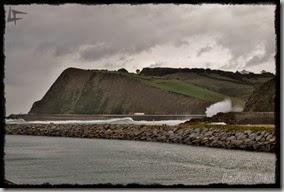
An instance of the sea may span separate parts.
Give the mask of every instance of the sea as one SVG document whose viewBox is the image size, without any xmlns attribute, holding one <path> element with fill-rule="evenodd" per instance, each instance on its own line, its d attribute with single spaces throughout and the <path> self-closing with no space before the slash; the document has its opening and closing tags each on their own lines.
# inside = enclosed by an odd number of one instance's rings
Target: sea
<svg viewBox="0 0 284 192">
<path fill-rule="evenodd" d="M 106 119 L 86 120 L 29 120 L 29 121 L 22 119 L 6 119 L 6 124 L 51 124 L 49 123 L 58 124 L 125 124 L 146 125 L 165 125 L 174 126 L 187 121 L 191 119 L 190 117 L 179 119 L 174 119 L 176 120 L 171 119 L 167 120 L 157 120 L 157 118 L 152 120 L 135 120 L 131 117 L 123 117 L 121 118 L 112 118 Z"/>
<path fill-rule="evenodd" d="M 66 138 L 60 137 L 24 136 L 20 135 L 6 135 L 5 140 L 5 178 L 17 184 L 28 184 L 39 185 L 44 183 L 57 184 L 104 184 L 108 183 L 113 184 L 127 184 L 134 183 L 144 185 L 156 184 L 169 185 L 179 184 L 190 185 L 206 185 L 214 183 L 239 184 L 253 185 L 263 183 L 275 183 L 275 167 L 276 157 L 274 153 L 252 152 L 244 151 L 191 146 L 187 145 L 137 141 L 97 139 Z"/>
</svg>

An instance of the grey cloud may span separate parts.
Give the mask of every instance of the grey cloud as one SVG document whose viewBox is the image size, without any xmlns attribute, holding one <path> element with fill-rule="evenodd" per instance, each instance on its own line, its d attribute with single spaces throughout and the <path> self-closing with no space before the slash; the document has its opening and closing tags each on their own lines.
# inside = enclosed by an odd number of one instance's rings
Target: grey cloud
<svg viewBox="0 0 284 192">
<path fill-rule="evenodd" d="M 207 52 L 210 52 L 213 48 L 209 46 L 205 47 L 204 47 L 199 50 L 196 55 L 198 56 L 196 57 L 199 57 L 203 54 Z"/>
<path fill-rule="evenodd" d="M 64 56 L 65 55 L 71 53 L 75 51 L 74 48 L 62 45 L 59 45 L 50 50 L 54 51 L 53 52 L 53 55 L 56 57 Z"/>
<path fill-rule="evenodd" d="M 182 40 L 176 40 L 178 41 L 174 42 L 174 45 L 177 47 L 183 46 L 184 45 L 189 46 L 190 45 L 188 41 Z"/>
<path fill-rule="evenodd" d="M 268 61 L 269 59 L 273 58 L 273 57 L 272 53 L 271 55 L 265 54 L 267 55 L 257 56 L 253 56 L 250 60 L 246 62 L 246 67 L 249 67 L 258 65 Z"/>
<path fill-rule="evenodd" d="M 166 63 L 162 62 L 156 62 L 150 65 L 149 64 L 149 68 L 161 67 Z"/>
<path fill-rule="evenodd" d="M 152 7 L 152 5 L 134 6 L 85 6 L 65 5 L 60 7 L 48 6 L 36 6 L 36 10 L 29 6 L 24 6 L 24 10 L 29 13 L 27 27 L 28 31 L 25 35 L 25 40 L 21 40 L 23 44 L 33 41 L 39 46 L 48 42 L 54 50 L 55 56 L 59 56 L 78 51 L 78 48 L 82 45 L 96 44 L 102 42 L 110 43 L 112 47 L 106 50 L 108 56 L 115 54 L 123 49 L 126 53 L 133 54 L 147 50 L 157 45 L 169 42 L 173 42 L 174 46 L 179 46 L 189 43 L 181 39 L 195 35 L 209 34 L 219 34 L 218 43 L 229 49 L 233 53 L 234 59 L 253 50 L 258 41 L 263 41 L 268 50 L 274 50 L 274 29 L 271 25 L 273 22 L 273 6 L 220 6 L 216 5 L 190 6 L 173 5 Z M 88 50 L 87 53 L 83 53 L 82 59 L 86 55 L 86 59 L 97 59 L 91 55 L 92 50 Z M 41 25 L 42 20 L 49 24 L 45 26 Z M 19 31 L 19 33 L 13 32 L 20 37 L 23 33 Z"/>
<path fill-rule="evenodd" d="M 120 64 L 120 67 L 123 67 L 128 63 L 132 62 L 134 59 L 135 58 L 128 58 L 130 59 L 126 59 L 123 61 L 124 62 Z"/>
<path fill-rule="evenodd" d="M 125 57 L 124 55 L 120 57 L 119 60 L 119 61 L 123 61 L 126 60 L 126 55 Z"/>
<path fill-rule="evenodd" d="M 222 37 L 220 38 L 219 43 L 228 48 L 233 54 L 232 60 L 234 60 L 241 56 L 249 54 L 252 51 L 261 43 L 263 43 L 265 47 L 265 53 L 266 57 L 272 53 L 275 54 L 275 34 L 273 25 L 274 21 L 274 7 L 271 7 L 271 11 L 265 11 L 265 7 L 260 7 L 256 10 L 251 6 L 244 9 L 240 9 L 232 10 L 233 18 L 239 18 L 230 21 L 237 24 L 232 26 L 230 32 L 223 33 Z"/>
<path fill-rule="evenodd" d="M 80 58 L 87 61 L 91 61 L 98 60 L 102 58 L 123 52 L 123 49 L 120 50 L 113 46 L 105 44 L 100 44 L 89 47 L 80 52 Z"/>
<path fill-rule="evenodd" d="M 205 65 L 206 68 L 210 68 L 210 67 L 212 64 L 210 62 L 206 62 Z"/>
<path fill-rule="evenodd" d="M 223 67 L 231 66 L 232 71 L 237 65 L 236 61 L 239 57 L 250 54 L 260 42 L 265 45 L 265 52 L 263 58 L 271 58 L 275 53 L 274 12 L 274 6 L 264 5 L 239 6 L 235 5 L 152 5 L 141 5 L 137 6 L 123 5 L 110 5 L 86 6 L 75 4 L 65 4 L 60 6 L 38 5 L 25 5 L 17 6 L 13 8 L 29 13 L 15 25 L 10 23 L 6 24 L 5 39 L 6 71 L 5 84 L 7 92 L 7 112 L 27 112 L 33 101 L 40 99 L 52 83 L 66 66 L 62 65 L 62 56 L 78 54 L 81 59 L 78 65 L 84 67 L 85 61 L 92 61 L 97 62 L 101 59 L 110 58 L 115 55 L 124 55 L 126 59 L 118 62 L 99 64 L 101 66 L 116 68 L 125 65 L 133 55 L 167 44 L 178 47 L 192 45 L 186 39 L 193 37 L 210 36 L 215 38 L 217 44 L 229 50 L 232 56 L 232 61 Z M 16 100 L 23 100 L 23 104 L 16 110 Z M 19 96 L 23 90 L 28 90 L 25 94 L 26 100 Z M 103 42 L 106 47 L 96 47 Z M 138 61 L 135 67 L 141 68 Z M 153 66 L 158 65 L 163 66 L 156 62 Z M 81 47 L 88 47 L 82 51 Z M 254 58 L 253 63 L 257 64 Z M 173 62 L 173 66 L 178 65 Z"/>
<path fill-rule="evenodd" d="M 258 64 L 263 62 L 263 58 L 265 57 L 262 56 L 253 56 L 246 64 L 246 66 L 254 66 Z"/>
<path fill-rule="evenodd" d="M 106 62 L 108 63 L 104 63 L 104 66 L 109 69 L 113 69 L 116 68 L 117 65 L 116 64 L 112 62 L 113 63 L 109 62 Z"/>
</svg>

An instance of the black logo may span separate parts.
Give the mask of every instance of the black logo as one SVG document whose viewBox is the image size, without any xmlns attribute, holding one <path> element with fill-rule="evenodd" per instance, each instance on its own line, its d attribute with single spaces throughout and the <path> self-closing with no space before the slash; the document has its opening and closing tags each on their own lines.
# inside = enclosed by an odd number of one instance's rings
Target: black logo
<svg viewBox="0 0 284 192">
<path fill-rule="evenodd" d="M 15 25 L 16 25 L 16 21 L 19 20 L 24 19 L 22 18 L 16 17 L 17 14 L 27 14 L 27 13 L 19 11 L 13 9 L 12 10 L 10 6 L 8 14 L 7 22 L 13 22 L 13 20 Z"/>
</svg>

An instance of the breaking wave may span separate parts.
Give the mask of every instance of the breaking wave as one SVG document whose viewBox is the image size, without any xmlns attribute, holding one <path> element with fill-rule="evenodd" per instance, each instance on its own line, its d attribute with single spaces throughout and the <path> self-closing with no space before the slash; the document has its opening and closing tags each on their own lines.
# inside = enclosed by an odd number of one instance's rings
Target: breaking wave
<svg viewBox="0 0 284 192">
<path fill-rule="evenodd" d="M 224 99 L 224 100 L 213 104 L 206 108 L 206 112 L 205 112 L 207 117 L 211 117 L 215 115 L 220 112 L 226 113 L 229 112 L 239 112 L 243 111 L 243 108 L 238 106 L 233 106 L 231 99 Z"/>
<path fill-rule="evenodd" d="M 103 120 L 66 120 L 46 121 L 26 121 L 23 119 L 6 119 L 6 124 L 51 124 L 49 123 L 58 124 L 126 124 L 145 125 L 168 125 L 172 126 L 177 125 L 181 123 L 183 123 L 190 119 L 182 120 L 170 120 L 150 121 L 144 121 L 146 120 L 136 121 L 134 120 L 130 117 L 126 117 L 122 118 L 115 118 Z"/>
</svg>

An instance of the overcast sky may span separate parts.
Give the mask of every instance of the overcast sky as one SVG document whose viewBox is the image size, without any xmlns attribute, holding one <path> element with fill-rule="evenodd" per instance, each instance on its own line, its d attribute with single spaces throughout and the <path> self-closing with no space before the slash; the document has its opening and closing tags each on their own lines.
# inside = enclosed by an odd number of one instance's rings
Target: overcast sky
<svg viewBox="0 0 284 192">
<path fill-rule="evenodd" d="M 103 69 L 116 70 L 122 67 L 133 72 L 144 67 L 166 67 L 209 68 L 234 71 L 244 69 L 255 72 L 264 70 L 275 73 L 275 64 L 274 60 L 275 48 L 274 13 L 275 6 L 271 5 L 171 5 L 108 5 L 90 6 L 74 4 L 67 4 L 58 6 L 42 5 L 12 6 L 13 9 L 26 12 L 26 15 L 20 15 L 24 18 L 15 24 L 11 22 L 6 24 L 5 41 L 5 73 L 6 109 L 7 115 L 14 113 L 28 113 L 34 101 L 41 99 L 52 84 L 64 69 L 68 67 L 76 67 L 88 69 Z M 7 18 L 9 6 L 5 7 Z"/>
</svg>

